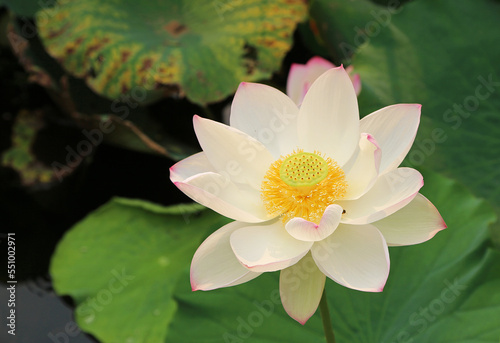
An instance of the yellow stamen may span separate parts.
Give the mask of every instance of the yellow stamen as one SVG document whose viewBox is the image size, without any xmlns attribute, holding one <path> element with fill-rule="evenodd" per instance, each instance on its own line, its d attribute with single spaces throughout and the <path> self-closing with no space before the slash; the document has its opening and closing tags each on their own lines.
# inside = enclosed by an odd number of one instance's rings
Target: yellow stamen
<svg viewBox="0 0 500 343">
<path fill-rule="evenodd" d="M 284 223 L 295 217 L 300 217 L 318 224 L 325 209 L 336 201 L 342 199 L 346 193 L 347 185 L 344 171 L 331 159 L 321 157 L 319 152 L 309 153 L 304 153 L 303 150 L 298 150 L 273 162 L 266 174 L 261 187 L 264 204 L 269 214 L 274 215 L 280 215 Z"/>
</svg>

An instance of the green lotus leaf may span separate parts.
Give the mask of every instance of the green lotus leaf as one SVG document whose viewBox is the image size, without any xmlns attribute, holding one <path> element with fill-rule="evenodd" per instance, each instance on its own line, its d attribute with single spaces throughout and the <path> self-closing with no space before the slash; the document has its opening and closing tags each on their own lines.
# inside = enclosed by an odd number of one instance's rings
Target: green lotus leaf
<svg viewBox="0 0 500 343">
<path fill-rule="evenodd" d="M 208 233 L 227 223 L 227 219 L 209 211 L 200 212 L 202 205 L 180 205 L 172 207 L 164 207 L 139 200 L 115 198 L 92 213 L 70 230 L 60 243 L 53 257 L 50 270 L 55 288 L 59 294 L 71 294 L 78 306 L 76 310 L 76 319 L 82 329 L 91 333 L 103 342 L 162 342 L 178 306 L 172 297 L 179 275 L 188 267 L 194 250 Z"/>
<path fill-rule="evenodd" d="M 106 97 L 115 99 L 125 94 L 131 95 L 140 102 L 147 102 L 162 94 L 174 92 L 185 96 L 193 102 L 204 104 L 220 100 L 234 92 L 240 81 L 249 81 L 267 78 L 280 67 L 282 59 L 291 46 L 293 32 L 298 22 L 304 19 L 307 12 L 305 2 L 301 0 L 211 1 L 189 1 L 175 0 L 151 3 L 145 3 L 129 0 L 100 1 L 96 0 L 76 1 L 62 0 L 50 10 L 45 9 L 36 15 L 40 35 L 48 52 L 61 63 L 73 75 L 83 78 L 94 91 Z"/>
</svg>

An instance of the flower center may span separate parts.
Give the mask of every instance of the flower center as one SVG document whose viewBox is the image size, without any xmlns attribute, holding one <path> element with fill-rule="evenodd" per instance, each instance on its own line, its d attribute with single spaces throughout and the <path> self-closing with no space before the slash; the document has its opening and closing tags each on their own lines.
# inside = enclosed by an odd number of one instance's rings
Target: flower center
<svg viewBox="0 0 500 343">
<path fill-rule="evenodd" d="M 274 215 L 280 215 L 284 223 L 295 217 L 300 217 L 318 224 L 326 208 L 334 202 L 343 198 L 346 193 L 347 185 L 344 171 L 331 159 L 322 157 L 319 152 L 310 153 L 298 150 L 273 162 L 265 176 L 261 186 L 263 202 L 269 214 Z"/>
<path fill-rule="evenodd" d="M 305 193 L 328 176 L 328 164 L 324 159 L 316 154 L 300 152 L 287 157 L 281 164 L 280 171 L 280 177 L 286 184 L 299 190 L 305 191 Z"/>
</svg>

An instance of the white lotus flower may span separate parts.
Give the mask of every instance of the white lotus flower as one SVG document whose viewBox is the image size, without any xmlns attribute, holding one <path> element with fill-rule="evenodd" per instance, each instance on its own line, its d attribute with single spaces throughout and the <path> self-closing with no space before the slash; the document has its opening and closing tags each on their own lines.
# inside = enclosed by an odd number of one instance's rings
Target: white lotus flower
<svg viewBox="0 0 500 343">
<path fill-rule="evenodd" d="M 306 93 L 315 80 L 321 75 L 328 70 L 336 67 L 334 64 L 327 60 L 318 56 L 314 56 L 305 64 L 292 63 L 288 77 L 286 90 L 288 95 L 296 104 L 300 105 L 302 102 Z M 359 95 L 361 88 L 361 82 L 359 74 L 355 74 L 353 66 L 348 66 L 346 71 L 349 75 L 355 89 L 356 95 Z"/>
<path fill-rule="evenodd" d="M 401 104 L 386 107 L 359 120 L 357 100 L 350 78 L 342 66 L 326 72 L 315 81 L 307 93 L 300 108 L 286 95 L 269 86 L 243 82 L 237 90 L 232 106 L 230 126 L 194 116 L 194 128 L 203 151 L 179 162 L 171 168 L 171 180 L 192 199 L 235 221 L 219 229 L 205 240 L 194 255 L 191 267 L 191 283 L 193 290 L 209 290 L 241 284 L 267 272 L 280 270 L 280 292 L 284 308 L 291 317 L 304 324 L 315 311 L 320 301 L 326 276 L 344 286 L 362 291 L 381 292 L 390 273 L 388 247 L 421 243 L 429 239 L 446 226 L 437 210 L 419 191 L 423 184 L 422 174 L 412 168 L 398 168 L 413 143 L 419 122 L 421 105 Z"/>
</svg>

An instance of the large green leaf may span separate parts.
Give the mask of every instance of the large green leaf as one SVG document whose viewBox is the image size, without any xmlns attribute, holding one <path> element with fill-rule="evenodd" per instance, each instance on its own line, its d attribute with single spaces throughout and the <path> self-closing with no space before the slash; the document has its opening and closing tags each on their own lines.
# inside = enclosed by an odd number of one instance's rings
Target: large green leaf
<svg viewBox="0 0 500 343">
<path fill-rule="evenodd" d="M 176 312 L 177 304 L 171 297 L 179 274 L 188 266 L 194 250 L 206 234 L 228 221 L 224 218 L 207 211 L 199 214 L 200 206 L 179 206 L 167 208 L 141 201 L 116 198 L 91 214 L 78 224 L 63 238 L 53 257 L 50 270 L 55 288 L 59 294 L 70 294 L 77 302 L 76 319 L 83 330 L 90 332 L 104 342 L 161 342 L 166 334 L 169 323 Z"/>
<path fill-rule="evenodd" d="M 234 92 L 240 81 L 267 78 L 280 67 L 282 59 L 292 43 L 292 34 L 298 22 L 304 19 L 307 12 L 305 2 L 300 0 L 208 1 L 176 0 L 148 3 L 126 0 L 101 1 L 95 0 L 77 1 L 71 0 L 58 3 L 53 9 L 40 12 L 36 16 L 40 34 L 49 53 L 61 62 L 68 71 L 76 76 L 84 78 L 90 87 L 100 94 L 115 99 L 124 94 L 133 96 L 134 100 L 147 101 L 161 93 L 174 91 L 185 95 L 192 101 L 203 104 L 220 100 Z"/>
<path fill-rule="evenodd" d="M 165 208 L 134 200 L 116 199 L 90 215 L 70 231 L 61 242 L 52 261 L 51 271 L 58 294 L 70 294 L 77 303 L 76 317 L 80 326 L 104 342 L 194 342 L 324 342 L 319 314 L 314 315 L 304 327 L 287 316 L 279 302 L 277 273 L 269 273 L 243 285 L 207 292 L 191 292 L 188 269 L 191 257 L 203 236 L 227 221 L 211 212 L 175 214 L 176 208 Z M 407 342 L 412 338 L 414 342 L 497 342 L 499 337 L 500 297 L 491 293 L 500 286 L 500 255 L 487 247 L 488 226 L 496 217 L 487 203 L 472 196 L 461 186 L 449 179 L 426 173 L 424 192 L 440 210 L 449 227 L 428 242 L 416 246 L 390 248 L 391 272 L 384 293 L 366 293 L 350 290 L 327 280 L 327 288 L 334 327 L 340 342 Z M 462 326 L 460 333 L 454 329 Z"/>
</svg>

